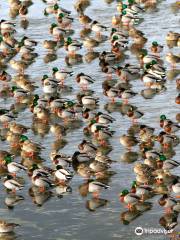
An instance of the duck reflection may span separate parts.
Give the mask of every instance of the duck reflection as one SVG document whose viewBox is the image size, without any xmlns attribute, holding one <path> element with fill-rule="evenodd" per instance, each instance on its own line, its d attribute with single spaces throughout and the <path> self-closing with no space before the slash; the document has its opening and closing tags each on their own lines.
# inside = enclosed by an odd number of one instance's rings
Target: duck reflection
<svg viewBox="0 0 180 240">
<path fill-rule="evenodd" d="M 87 200 L 85 205 L 88 210 L 93 212 L 100 208 L 105 206 L 107 205 L 109 201 L 105 199 L 99 198 L 93 198 L 89 200 Z"/>
</svg>

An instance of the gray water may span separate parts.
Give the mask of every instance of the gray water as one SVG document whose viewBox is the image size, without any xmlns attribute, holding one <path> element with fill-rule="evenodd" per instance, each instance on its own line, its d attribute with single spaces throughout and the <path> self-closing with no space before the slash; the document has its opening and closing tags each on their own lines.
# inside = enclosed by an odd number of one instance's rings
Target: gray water
<svg viewBox="0 0 180 240">
<path fill-rule="evenodd" d="M 133 170 L 133 164 L 129 164 L 122 161 L 121 157 L 125 150 L 119 143 L 119 137 L 131 126 L 131 122 L 126 116 L 122 116 L 119 112 L 113 112 L 112 116 L 118 120 L 111 126 L 116 132 L 111 142 L 113 149 L 109 156 L 118 163 L 112 163 L 112 168 L 116 173 L 111 179 L 109 183 L 110 189 L 101 193 L 100 197 L 108 201 L 106 205 L 91 213 L 86 207 L 86 202 L 93 198 L 90 194 L 86 197 L 82 197 L 79 192 L 79 187 L 85 182 L 82 177 L 75 175 L 71 183 L 72 193 L 63 196 L 63 198 L 52 197 L 40 207 L 34 204 L 28 193 L 28 189 L 30 185 L 27 177 L 22 175 L 25 179 L 26 183 L 24 189 L 19 193 L 26 198 L 12 210 L 7 209 L 4 200 L 7 195 L 1 182 L 0 189 L 1 193 L 0 198 L 0 218 L 6 219 L 21 224 L 20 228 L 16 229 L 16 234 L 6 239 L 34 239 L 63 240 L 102 239 L 106 240 L 111 239 L 124 239 L 128 240 L 133 239 L 169 239 L 164 235 L 144 235 L 139 237 L 134 234 L 134 229 L 138 226 L 163 228 L 159 224 L 159 219 L 164 213 L 157 203 L 158 197 L 148 200 L 154 204 L 151 209 L 138 217 L 128 225 L 124 225 L 121 219 L 122 213 L 126 211 L 123 205 L 119 202 L 118 195 L 122 189 L 128 188 L 135 177 Z M 46 5 L 39 0 L 34 0 L 34 3 L 29 9 L 28 19 L 30 23 L 27 30 L 23 30 L 19 24 L 20 20 L 18 16 L 14 21 L 17 25 L 17 35 L 19 40 L 24 34 L 39 42 L 36 51 L 39 55 L 35 63 L 28 68 L 26 72 L 37 86 L 41 86 L 40 78 L 45 74 L 49 74 L 53 66 L 61 67 L 65 66 L 64 59 L 66 52 L 60 48 L 57 52 L 57 60 L 46 65 L 43 60 L 47 52 L 42 46 L 43 39 L 51 39 L 50 35 L 48 31 L 50 25 L 54 20 L 52 16 L 45 18 L 43 15 L 43 11 Z M 166 81 L 167 90 L 151 99 L 145 99 L 140 95 L 130 100 L 130 103 L 138 107 L 139 110 L 145 113 L 143 117 L 139 122 L 144 123 L 157 128 L 157 133 L 159 130 L 159 118 L 160 114 L 165 114 L 170 118 L 175 121 L 175 116 L 179 110 L 177 105 L 174 101 L 176 94 L 176 90 L 175 79 Z M 137 28 L 144 32 L 149 41 L 145 46 L 147 49 L 154 40 L 166 46 L 165 38 L 169 30 L 178 31 L 179 25 L 179 19 L 177 15 L 172 12 L 169 6 L 174 1 L 162 1 L 158 6 L 158 11 L 150 13 L 143 14 L 144 20 Z M 100 72 L 97 59 L 89 64 L 85 62 L 79 65 L 73 66 L 75 75 L 79 72 L 84 72 L 90 75 L 97 80 L 90 88 L 95 91 L 95 95 L 101 96 L 100 109 L 104 109 L 104 105 L 108 102 L 108 99 L 102 95 L 102 83 L 106 78 L 104 74 Z M 86 14 L 107 26 L 111 26 L 111 17 L 116 11 L 116 1 L 109 5 L 105 1 L 92 0 L 92 4 L 87 10 Z M 50 165 L 49 154 L 51 146 L 54 141 L 54 137 L 50 132 L 43 138 L 35 134 L 30 130 L 27 135 L 36 142 L 40 142 L 45 148 L 41 155 L 46 161 L 46 165 Z M 82 128 L 69 132 L 65 138 L 68 143 L 61 151 L 72 155 L 83 137 Z M 21 123 L 27 126 L 31 127 L 32 119 L 28 109 L 18 115 L 17 122 Z M 0 18 L 9 19 L 8 10 L 8 0 L 0 0 Z M 72 16 L 77 18 L 77 15 L 73 8 L 74 0 L 61 0 L 60 2 L 63 7 L 73 11 Z M 73 86 L 73 93 L 66 96 L 74 99 L 79 89 L 73 78 L 68 79 L 67 85 Z M 144 87 L 141 81 L 137 80 L 132 82 L 134 91 L 140 93 Z M 98 46 L 97 51 L 107 50 L 110 48 L 108 41 Z M 12 101 L 0 99 L 0 107 L 11 106 Z M 137 63 L 128 50 L 129 58 L 125 62 Z M 77 19 L 76 19 L 72 26 L 76 29 L 82 29 Z M 180 149 L 175 147 L 176 155 L 172 158 L 177 161 L 180 154 Z M 0 142 L 0 149 L 8 149 L 4 142 Z M 169 51 L 167 47 L 163 50 L 163 56 Z M 73 37 L 79 38 L 77 30 Z M 10 67 L 7 72 L 15 74 Z M 36 92 L 42 94 L 40 87 Z M 85 50 L 78 52 L 83 55 Z M 177 168 L 173 173 L 178 174 Z M 178 52 L 177 47 L 173 52 Z M 169 67 L 165 61 L 165 66 Z"/>
</svg>

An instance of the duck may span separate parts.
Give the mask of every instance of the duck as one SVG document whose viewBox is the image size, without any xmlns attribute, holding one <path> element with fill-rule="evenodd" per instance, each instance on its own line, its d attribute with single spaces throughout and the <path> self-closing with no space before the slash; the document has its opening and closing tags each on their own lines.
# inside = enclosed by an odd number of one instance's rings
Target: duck
<svg viewBox="0 0 180 240">
<path fill-rule="evenodd" d="M 6 188 L 6 189 L 11 191 L 14 192 L 19 191 L 17 190 L 22 190 L 24 186 L 24 185 L 20 183 L 14 179 L 13 178 L 12 176 L 8 175 L 5 179 L 3 184 Z"/>
<path fill-rule="evenodd" d="M 92 19 L 88 16 L 83 13 L 79 15 L 79 22 L 86 27 L 92 22 Z"/>
<path fill-rule="evenodd" d="M 144 113 L 135 109 L 132 109 L 132 108 L 128 110 L 127 115 L 127 116 L 133 120 L 134 121 L 135 121 L 140 118 L 144 115 Z"/>
<path fill-rule="evenodd" d="M 93 49 L 99 45 L 99 41 L 98 41 L 91 37 L 85 37 L 83 40 L 83 45 L 87 50 L 92 51 L 93 51 Z"/>
<path fill-rule="evenodd" d="M 66 181 L 64 182 L 71 180 L 73 176 L 71 172 L 68 170 L 64 168 L 60 165 L 57 165 L 56 168 L 56 170 L 54 174 L 57 179 L 57 180 L 61 182 L 62 181 Z"/>
<path fill-rule="evenodd" d="M 17 61 L 18 60 L 10 60 L 10 62 L 9 62 L 12 68 L 18 72 L 19 73 L 23 75 L 24 75 L 24 72 L 25 70 L 28 66 L 28 64 L 21 60 Z"/>
<path fill-rule="evenodd" d="M 170 52 L 166 54 L 166 61 L 172 65 L 173 67 L 177 66 L 175 65 L 180 63 L 180 57 L 171 53 L 172 52 Z"/>
<path fill-rule="evenodd" d="M 88 186 L 88 192 L 93 193 L 93 196 L 97 198 L 99 197 L 100 190 L 101 191 L 104 189 L 108 189 L 110 186 L 98 181 L 94 180 L 91 181 L 90 179 Z"/>
<path fill-rule="evenodd" d="M 14 232 L 14 230 L 15 228 L 20 226 L 20 225 L 16 223 L 11 223 L 13 222 L 10 223 L 6 221 L 1 219 L 0 222 L 0 233 L 5 234 Z"/>
<path fill-rule="evenodd" d="M 52 151 L 50 155 L 50 158 L 52 162 L 56 165 L 61 165 L 61 166 L 66 168 L 67 167 L 71 165 L 72 161 L 72 157 L 68 155 L 62 154 L 64 153 L 59 153 L 56 151 Z"/>
<path fill-rule="evenodd" d="M 175 135 L 171 135 L 163 131 L 161 131 L 157 137 L 157 141 L 161 144 L 162 144 L 164 148 L 167 148 L 171 146 L 175 146 L 179 144 L 179 138 Z"/>
<path fill-rule="evenodd" d="M 43 47 L 49 50 L 54 51 L 55 51 L 58 45 L 57 41 L 51 40 L 44 40 L 43 45 Z"/>
<path fill-rule="evenodd" d="M 89 141 L 88 141 L 84 139 L 78 146 L 79 149 L 81 153 L 85 153 L 90 155 L 91 157 L 91 155 L 95 155 L 97 150 L 97 147 Z"/>
<path fill-rule="evenodd" d="M 133 205 L 134 205 L 140 201 L 142 199 L 135 194 L 131 193 L 126 189 L 124 189 L 120 194 L 120 201 L 126 204 L 127 204 L 128 208 L 131 210 L 133 209 Z"/>
<path fill-rule="evenodd" d="M 129 148 L 130 148 L 138 144 L 139 142 L 136 137 L 129 135 L 127 135 L 123 134 L 120 138 L 120 142 L 124 147 Z"/>
<path fill-rule="evenodd" d="M 21 42 L 20 43 L 24 46 L 33 48 L 31 47 L 34 47 L 38 45 L 38 42 L 34 40 L 31 40 L 33 39 L 26 37 L 28 36 L 24 36 L 21 40 Z"/>
<path fill-rule="evenodd" d="M 92 30 L 93 31 L 98 35 L 100 36 L 102 31 L 107 31 L 108 28 L 105 26 L 99 23 L 98 21 L 94 20 L 90 25 L 90 26 Z"/>
<path fill-rule="evenodd" d="M 95 81 L 92 77 L 88 75 L 81 72 L 82 73 L 77 74 L 76 79 L 77 83 L 78 83 L 85 89 L 87 89 L 87 86 L 90 84 L 94 83 Z"/>
<path fill-rule="evenodd" d="M 177 201 L 173 198 L 172 197 L 167 195 L 168 194 L 164 194 L 158 201 L 159 205 L 164 207 L 166 210 L 166 212 L 171 212 L 174 206 L 177 205 Z"/>
<path fill-rule="evenodd" d="M 180 33 L 176 33 L 176 32 L 169 31 L 166 37 L 166 41 L 177 41 L 179 39 L 180 35 Z"/>
<path fill-rule="evenodd" d="M 2 70 L 0 73 L 0 81 L 6 82 L 10 82 L 12 78 L 11 75 L 6 72 L 7 71 Z"/>
<path fill-rule="evenodd" d="M 44 75 L 43 80 L 43 92 L 47 94 L 53 94 L 57 93 L 57 87 L 58 87 L 57 83 L 54 79 L 50 78 L 49 79 L 47 75 L 46 79 Z"/>
<path fill-rule="evenodd" d="M 107 114 L 100 112 L 99 112 L 95 115 L 95 119 L 97 123 L 104 124 L 109 124 L 114 122 L 115 121 L 117 120 L 110 115 L 111 114 Z"/>
<path fill-rule="evenodd" d="M 64 27 L 69 27 L 70 28 L 72 23 L 74 20 L 75 19 L 71 17 L 67 14 L 65 14 L 61 12 L 61 14 L 60 12 L 57 16 L 57 19 L 58 23 L 62 25 Z"/>
<path fill-rule="evenodd" d="M 53 78 L 54 77 L 59 81 L 63 84 L 61 85 L 63 85 L 66 78 L 71 76 L 73 75 L 73 71 L 64 69 L 57 70 L 59 69 L 56 67 L 55 66 L 52 70 L 53 74 Z"/>
<path fill-rule="evenodd" d="M 67 49 L 70 55 L 73 54 L 71 55 L 75 55 L 76 51 L 80 50 L 81 49 L 83 44 L 80 42 L 76 40 L 74 40 L 70 37 L 68 37 L 65 42 L 66 49 Z"/>
<path fill-rule="evenodd" d="M 33 185 L 34 185 L 39 188 L 40 193 L 41 192 L 45 192 L 48 189 L 54 186 L 54 183 L 47 177 L 43 176 L 39 173 L 38 173 L 34 176 L 32 176 L 32 181 Z"/>
<path fill-rule="evenodd" d="M 88 6 L 89 7 L 91 5 L 91 1 L 89 0 L 77 0 L 75 4 L 74 3 L 74 7 L 78 14 L 80 15 L 84 14 L 84 12 Z"/>
<path fill-rule="evenodd" d="M 7 165 L 8 172 L 14 176 L 16 176 L 17 173 L 21 170 L 27 171 L 26 170 L 28 169 L 21 164 L 16 162 L 13 162 L 13 160 L 11 156 L 6 156 L 4 159 L 5 165 Z"/>
<path fill-rule="evenodd" d="M 151 50 L 152 53 L 161 53 L 163 50 L 163 46 L 158 44 L 158 42 L 157 41 L 153 41 L 152 43 Z"/>
<path fill-rule="evenodd" d="M 82 103 L 84 105 L 94 105 L 94 106 L 98 105 L 99 99 L 99 98 L 91 96 L 83 96 L 82 94 L 80 103 Z"/>
<path fill-rule="evenodd" d="M 135 181 L 133 181 L 131 189 L 131 192 L 134 193 L 144 201 L 145 197 L 150 196 L 152 194 L 153 190 L 153 188 L 148 185 L 137 185 L 137 182 Z"/>
</svg>

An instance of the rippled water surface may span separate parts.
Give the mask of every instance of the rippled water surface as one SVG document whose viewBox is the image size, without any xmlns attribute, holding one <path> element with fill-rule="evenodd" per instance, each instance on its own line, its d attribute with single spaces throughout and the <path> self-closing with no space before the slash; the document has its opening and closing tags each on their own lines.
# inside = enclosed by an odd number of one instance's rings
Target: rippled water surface
<svg viewBox="0 0 180 240">
<path fill-rule="evenodd" d="M 148 227 L 160 227 L 159 220 L 163 213 L 163 209 L 159 207 L 157 201 L 158 197 L 149 200 L 153 203 L 152 209 L 144 213 L 128 225 L 124 225 L 121 220 L 122 213 L 126 211 L 123 205 L 119 203 L 118 195 L 121 190 L 129 187 L 135 176 L 133 172 L 133 164 L 126 163 L 121 160 L 121 156 L 126 150 L 119 144 L 119 137 L 130 127 L 131 123 L 126 116 L 122 116 L 119 112 L 113 112 L 112 116 L 118 120 L 111 126 L 116 132 L 111 142 L 113 149 L 109 156 L 118 162 L 112 164 L 112 170 L 117 172 L 111 179 L 109 183 L 110 189 L 101 193 L 101 198 L 107 200 L 107 205 L 92 212 L 87 209 L 87 203 L 92 198 L 91 194 L 83 198 L 79 193 L 79 189 L 85 181 L 79 176 L 75 175 L 71 183 L 72 193 L 63 196 L 63 198 L 52 197 L 40 207 L 34 204 L 28 193 L 28 189 L 30 185 L 28 178 L 24 175 L 26 183 L 25 187 L 20 194 L 24 196 L 25 200 L 20 204 L 16 206 L 13 210 L 9 210 L 4 203 L 6 195 L 2 183 L 0 186 L 1 193 L 0 198 L 0 217 L 5 219 L 17 222 L 23 225 L 16 232 L 17 239 L 30 239 L 63 240 L 102 239 L 106 240 L 111 239 L 141 239 L 133 233 L 136 226 Z M 29 9 L 28 18 L 30 22 L 28 29 L 24 31 L 19 24 L 19 18 L 13 20 L 17 23 L 17 30 L 19 38 L 25 34 L 39 42 L 38 46 L 36 50 L 39 55 L 35 63 L 28 68 L 26 72 L 34 82 L 35 80 L 37 86 L 41 86 L 40 78 L 44 74 L 48 74 L 54 66 L 65 66 L 64 59 L 66 52 L 60 48 L 58 51 L 58 57 L 56 61 L 46 64 L 43 60 L 47 52 L 42 46 L 43 39 L 50 39 L 50 35 L 48 30 L 50 25 L 54 20 L 51 16 L 44 18 L 43 11 L 46 5 L 39 0 L 34 0 L 34 4 Z M 153 99 L 145 100 L 140 94 L 129 101 L 145 114 L 140 121 L 153 127 L 159 127 L 159 115 L 162 113 L 174 120 L 179 109 L 174 101 L 176 94 L 175 80 L 169 80 L 166 85 L 167 91 L 157 95 Z M 162 1 L 158 6 L 157 12 L 143 14 L 144 20 L 137 28 L 144 32 L 148 39 L 147 48 L 154 39 L 165 46 L 165 37 L 169 30 L 178 31 L 179 25 L 179 17 L 171 12 L 169 5 L 174 1 Z M 105 79 L 105 75 L 101 73 L 98 64 L 98 59 L 88 64 L 86 62 L 72 67 L 76 74 L 80 71 L 91 75 L 97 80 L 91 87 L 101 99 L 100 104 L 100 109 L 103 109 L 108 100 L 102 94 L 102 83 Z M 108 26 L 111 26 L 111 17 L 116 11 L 116 1 L 109 5 L 104 0 L 92 0 L 92 5 L 86 10 L 88 15 Z M 82 128 L 69 132 L 65 138 L 69 142 L 62 151 L 69 154 L 73 154 L 83 137 Z M 40 156 L 46 160 L 46 164 L 50 166 L 49 154 L 51 146 L 54 141 L 54 136 L 49 133 L 43 138 L 37 135 L 35 137 L 30 130 L 29 135 L 34 141 L 41 142 L 45 149 Z M 18 115 L 17 121 L 31 127 L 32 119 L 28 109 Z M 0 0 L 0 18 L 9 18 L 8 11 L 8 0 Z M 63 7 L 73 11 L 72 17 L 78 18 L 74 10 L 73 5 L 75 1 L 71 0 L 62 0 L 60 2 Z M 73 92 L 66 96 L 73 98 L 79 89 L 72 76 L 68 81 L 67 85 L 74 87 Z M 137 80 L 132 82 L 134 91 L 140 93 L 144 87 L 141 81 Z M 143 239 L 168 239 L 168 237 L 161 235 L 143 235 Z M 107 50 L 111 48 L 108 41 L 98 46 L 97 51 Z M 73 37 L 78 37 L 78 32 L 81 27 L 76 19 L 72 26 L 78 30 Z M 13 101 L 5 100 L 0 100 L 0 106 L 10 106 Z M 125 61 L 133 63 L 136 62 L 135 58 L 127 51 L 129 58 Z M 172 158 L 179 161 L 180 150 L 175 147 L 176 155 Z M 4 142 L 0 142 L 0 149 L 8 149 Z M 37 88 L 36 92 L 41 94 L 41 88 Z M 163 55 L 169 50 L 165 47 Z M 12 69 L 8 69 L 10 73 L 15 74 Z M 178 175 L 178 170 L 173 171 Z M 85 54 L 84 49 L 80 53 Z"/>
</svg>

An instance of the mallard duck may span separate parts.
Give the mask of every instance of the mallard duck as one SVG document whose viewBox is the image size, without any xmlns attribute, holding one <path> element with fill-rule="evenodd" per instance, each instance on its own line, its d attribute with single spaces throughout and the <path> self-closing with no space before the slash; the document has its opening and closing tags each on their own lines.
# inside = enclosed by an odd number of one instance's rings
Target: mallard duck
<svg viewBox="0 0 180 240">
<path fill-rule="evenodd" d="M 27 63 L 23 62 L 25 61 L 19 60 L 21 61 L 14 60 L 10 60 L 10 62 L 9 62 L 12 68 L 22 74 L 24 74 L 24 70 L 28 67 Z"/>
<path fill-rule="evenodd" d="M 137 185 L 137 182 L 135 181 L 133 181 L 131 189 L 131 192 L 134 193 L 135 193 L 139 198 L 140 196 L 143 201 L 146 196 L 150 196 L 152 194 L 153 190 L 153 188 L 147 185 Z"/>
<path fill-rule="evenodd" d="M 54 186 L 54 183 L 48 178 L 44 176 L 44 177 L 39 173 L 37 174 L 36 175 L 32 177 L 32 181 L 33 185 L 34 185 L 39 188 L 40 193 L 41 192 L 45 192 L 46 190 L 47 189 L 48 189 Z"/>
<path fill-rule="evenodd" d="M 106 26 L 102 25 L 97 21 L 93 21 L 90 25 L 90 26 L 93 32 L 94 31 L 97 35 L 101 35 L 102 30 L 103 31 L 107 31 L 108 28 Z"/>
<path fill-rule="evenodd" d="M 62 181 L 67 181 L 71 180 L 73 176 L 71 172 L 69 170 L 65 169 L 60 165 L 57 165 L 56 168 L 56 170 L 54 174 L 58 181 L 59 179 L 60 183 Z"/>
<path fill-rule="evenodd" d="M 82 104 L 85 105 L 97 105 L 99 101 L 99 98 L 91 96 L 82 96 L 81 99 Z"/>
<path fill-rule="evenodd" d="M 74 3 L 74 7 L 78 14 L 82 15 L 86 9 L 86 8 L 90 6 L 91 4 L 90 0 L 77 0 L 75 4 Z"/>
<path fill-rule="evenodd" d="M 126 189 L 124 189 L 120 194 L 120 201 L 127 204 L 129 209 L 132 209 L 133 208 L 133 204 L 134 205 L 140 201 L 140 197 L 139 197 L 135 194 L 131 193 Z"/>
<path fill-rule="evenodd" d="M 91 182 L 90 180 L 88 187 L 88 191 L 91 193 L 93 193 L 94 197 L 98 198 L 99 196 L 100 191 L 104 190 L 102 189 L 107 189 L 111 186 L 109 186 L 101 182 L 96 181 L 92 180 Z"/>
<path fill-rule="evenodd" d="M 85 15 L 84 14 L 83 12 L 79 17 L 79 22 L 83 25 L 85 26 L 89 25 L 92 21 L 92 20 L 89 16 Z"/>
<path fill-rule="evenodd" d="M 72 76 L 73 75 L 73 71 L 64 69 L 58 70 L 57 66 L 56 68 L 55 66 L 52 70 L 53 74 L 54 77 L 62 83 L 63 86 L 64 82 L 64 81 L 68 76 Z"/>
<path fill-rule="evenodd" d="M 169 196 L 166 194 L 164 194 L 158 201 L 159 205 L 164 207 L 166 210 L 166 212 L 170 212 L 169 211 L 171 212 L 174 206 L 177 205 L 177 201 L 173 198 Z"/>
<path fill-rule="evenodd" d="M 12 176 L 8 175 L 4 181 L 3 185 L 9 190 L 13 192 L 17 192 L 15 191 L 23 189 L 24 185 L 20 184 L 19 182 L 14 179 L 13 178 Z"/>
<path fill-rule="evenodd" d="M 77 73 L 76 79 L 77 83 L 79 83 L 83 88 L 87 89 L 87 86 L 90 84 L 94 83 L 95 81 L 92 77 L 83 73 L 79 73 L 78 75 Z"/>
<path fill-rule="evenodd" d="M 170 33 L 169 31 L 166 37 L 166 40 L 169 41 L 177 41 L 179 39 L 180 35 L 180 33 L 178 33 L 170 31 Z"/>
<path fill-rule="evenodd" d="M 158 42 L 157 41 L 153 41 L 152 44 L 151 49 L 152 53 L 161 53 L 163 50 L 163 46 L 158 44 Z"/>
<path fill-rule="evenodd" d="M 27 171 L 26 170 L 28 169 L 21 164 L 16 162 L 13 162 L 13 160 L 11 156 L 6 156 L 4 159 L 5 165 L 7 165 L 8 172 L 14 176 L 16 176 L 16 172 L 17 173 L 21 170 Z"/>
<path fill-rule="evenodd" d="M 8 82 L 12 79 L 11 75 L 6 72 L 7 71 L 2 70 L 0 73 L 0 81 L 7 82 Z"/>
<path fill-rule="evenodd" d="M 99 41 L 95 40 L 95 39 L 90 37 L 86 37 L 83 41 L 83 46 L 87 49 L 91 51 L 93 51 L 93 48 L 98 46 L 99 45 Z"/>
<path fill-rule="evenodd" d="M 29 38 L 26 36 L 24 36 L 21 40 L 21 44 L 22 44 L 27 47 L 33 47 L 37 46 L 38 42 Z"/>
<path fill-rule="evenodd" d="M 58 88 L 57 82 L 53 79 L 47 77 L 47 78 L 44 79 L 43 77 L 43 92 L 48 94 L 52 94 L 57 93 L 57 86 Z"/>
<path fill-rule="evenodd" d="M 102 124 L 106 124 L 113 123 L 116 119 L 111 116 L 111 115 L 100 112 L 98 112 L 95 117 L 95 118 L 97 122 L 98 123 Z"/>
<path fill-rule="evenodd" d="M 134 168 L 134 172 L 139 175 L 143 175 L 141 176 L 146 175 L 151 175 L 154 170 L 154 169 L 146 164 L 142 163 L 135 163 Z"/>
<path fill-rule="evenodd" d="M 80 42 L 76 40 L 74 40 L 70 37 L 69 36 L 65 42 L 66 49 L 67 49 L 70 55 L 73 54 L 71 55 L 75 55 L 76 51 L 80 50 L 81 49 L 83 44 Z"/>
<path fill-rule="evenodd" d="M 125 135 L 125 134 L 120 137 L 120 142 L 123 146 L 127 148 L 131 148 L 131 147 L 136 145 L 140 142 L 136 139 L 136 137 L 129 135 Z"/>
<path fill-rule="evenodd" d="M 73 18 L 68 15 L 61 12 L 61 14 L 60 12 L 57 16 L 57 19 L 58 23 L 62 25 L 64 27 L 69 27 L 70 28 L 72 23 L 74 20 L 74 18 Z"/>
<path fill-rule="evenodd" d="M 175 65 L 180 63 L 180 57 L 171 53 L 172 52 L 170 52 L 166 54 L 166 61 L 169 62 L 173 67 L 177 66 Z"/>
<path fill-rule="evenodd" d="M 157 141 L 161 143 L 165 149 L 166 148 L 167 148 L 171 146 L 175 146 L 179 144 L 179 138 L 177 136 L 173 135 L 171 135 L 163 131 L 161 131 L 157 137 Z"/>
<path fill-rule="evenodd" d="M 57 151 L 52 151 L 50 155 L 50 157 L 52 161 L 55 165 L 61 165 L 61 166 L 66 168 L 66 167 L 70 166 L 70 165 L 72 162 L 72 158 L 71 156 L 56 152 Z"/>
<path fill-rule="evenodd" d="M 22 150 L 26 152 L 28 156 L 32 156 L 32 158 L 35 154 L 40 152 L 43 147 L 42 146 L 38 144 L 33 142 L 34 141 L 29 140 L 27 136 L 23 135 L 21 135 L 20 140 L 21 145 L 22 143 L 21 150 Z"/>
<path fill-rule="evenodd" d="M 78 146 L 79 149 L 81 153 L 85 153 L 91 155 L 95 155 L 96 153 L 97 147 L 89 141 L 85 140 L 83 140 Z"/>
<path fill-rule="evenodd" d="M 135 119 L 135 121 L 140 118 L 145 114 L 135 109 L 132 109 L 132 108 L 128 110 L 127 115 L 127 116 L 133 120 L 134 121 Z"/>
<path fill-rule="evenodd" d="M 9 223 L 4 220 L 0 220 L 0 233 L 5 233 L 3 234 L 8 233 L 9 233 L 13 232 L 15 227 L 19 227 L 21 225 L 14 223 Z"/>
<path fill-rule="evenodd" d="M 57 47 L 57 41 L 51 40 L 44 40 L 43 45 L 43 47 L 49 50 L 53 50 L 54 51 Z"/>
</svg>

